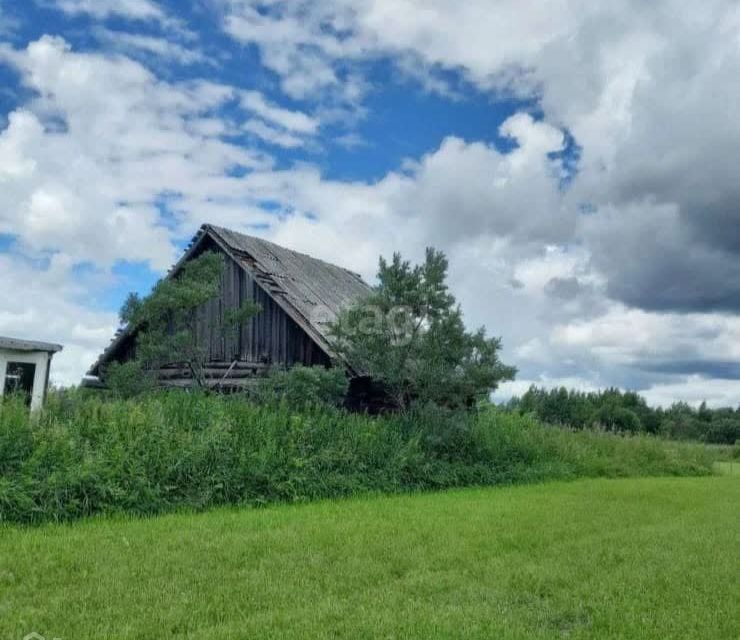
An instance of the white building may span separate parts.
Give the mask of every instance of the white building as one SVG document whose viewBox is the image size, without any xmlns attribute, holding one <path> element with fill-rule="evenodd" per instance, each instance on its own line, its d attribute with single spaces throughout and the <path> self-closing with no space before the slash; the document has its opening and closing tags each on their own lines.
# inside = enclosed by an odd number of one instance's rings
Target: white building
<svg viewBox="0 0 740 640">
<path fill-rule="evenodd" d="M 16 339 L 0 336 L 0 396 L 5 394 L 18 392 L 27 394 L 31 410 L 39 409 L 43 403 L 48 385 L 50 367 L 53 354 L 61 350 L 62 346 L 57 344 Z"/>
</svg>

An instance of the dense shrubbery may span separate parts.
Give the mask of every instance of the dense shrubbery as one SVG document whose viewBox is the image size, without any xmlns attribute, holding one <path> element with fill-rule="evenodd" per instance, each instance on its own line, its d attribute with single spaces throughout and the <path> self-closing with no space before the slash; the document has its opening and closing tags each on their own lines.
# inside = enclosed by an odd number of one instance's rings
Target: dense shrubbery
<svg viewBox="0 0 740 640">
<path fill-rule="evenodd" d="M 332 407 L 337 408 L 343 406 L 348 387 L 348 380 L 344 371 L 340 367 L 326 368 L 319 366 L 309 367 L 297 365 L 290 369 L 274 371 L 271 375 L 259 380 L 253 399 L 262 404 L 284 403 L 290 408 L 302 410 L 321 407 Z"/>
<path fill-rule="evenodd" d="M 66 520 L 98 513 L 154 514 L 181 508 L 202 508 L 222 504 L 259 504 L 344 496 L 371 491 L 393 492 L 574 477 L 709 473 L 712 457 L 703 447 L 666 443 L 651 437 L 622 437 L 610 434 L 543 428 L 534 418 L 489 407 L 470 414 L 434 409 L 375 418 L 317 406 L 296 410 L 285 401 L 259 405 L 238 396 L 217 396 L 172 391 L 146 395 L 134 400 L 108 400 L 79 391 L 51 393 L 44 412 L 31 417 L 21 402 L 7 401 L 0 408 L 0 521 L 20 522 Z"/>
<path fill-rule="evenodd" d="M 559 388 L 548 390 L 532 386 L 522 397 L 512 400 L 509 406 L 521 413 L 531 413 L 549 424 L 566 425 L 580 429 L 594 427 L 623 432 L 643 432 L 662 435 L 673 439 L 702 441 L 717 444 L 733 444 L 740 439 L 740 408 L 708 409 L 704 403 L 697 410 L 684 403 L 677 403 L 668 409 L 649 407 L 644 399 L 636 393 L 610 389 L 598 392 L 581 392 Z"/>
</svg>

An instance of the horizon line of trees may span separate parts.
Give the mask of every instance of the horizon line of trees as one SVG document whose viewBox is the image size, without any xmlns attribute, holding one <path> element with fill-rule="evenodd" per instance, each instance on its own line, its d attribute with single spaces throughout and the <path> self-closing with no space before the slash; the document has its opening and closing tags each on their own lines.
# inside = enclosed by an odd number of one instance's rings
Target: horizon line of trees
<svg viewBox="0 0 740 640">
<path fill-rule="evenodd" d="M 520 397 L 514 397 L 506 404 L 507 408 L 523 413 L 530 413 L 547 423 L 581 429 L 592 428 L 634 433 L 649 433 L 679 440 L 694 440 L 715 444 L 733 444 L 740 439 L 740 406 L 734 409 L 730 407 L 711 409 L 703 402 L 697 409 L 684 402 L 676 402 L 670 408 L 651 407 L 644 398 L 634 391 L 622 391 L 616 387 L 594 392 L 583 392 L 563 387 L 547 389 L 533 385 Z"/>
</svg>

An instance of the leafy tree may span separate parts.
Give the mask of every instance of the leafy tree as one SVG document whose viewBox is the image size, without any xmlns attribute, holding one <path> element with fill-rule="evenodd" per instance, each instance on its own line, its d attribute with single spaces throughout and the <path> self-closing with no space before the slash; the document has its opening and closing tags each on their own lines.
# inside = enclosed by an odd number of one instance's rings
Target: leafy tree
<svg viewBox="0 0 740 640">
<path fill-rule="evenodd" d="M 224 267 L 224 257 L 214 252 L 206 252 L 186 263 L 176 277 L 163 279 L 158 282 L 149 296 L 143 299 L 133 292 L 128 296 L 120 311 L 121 322 L 136 331 L 135 361 L 125 365 L 113 366 L 105 373 L 106 381 L 116 386 L 120 380 L 122 395 L 129 395 L 137 389 L 136 380 L 137 371 L 146 372 L 168 364 L 182 364 L 190 370 L 194 386 L 206 388 L 205 367 L 208 349 L 198 340 L 196 326 L 199 310 L 204 304 L 218 296 Z M 234 330 L 260 311 L 260 306 L 250 302 L 225 314 L 223 328 L 224 332 Z"/>
<path fill-rule="evenodd" d="M 639 418 L 633 410 L 619 405 L 615 403 L 609 403 L 603 405 L 594 416 L 593 422 L 611 431 L 632 432 L 637 432 L 641 430 L 641 424 Z"/>
<path fill-rule="evenodd" d="M 713 419 L 708 426 L 706 430 L 702 435 L 702 440 L 709 443 L 733 445 L 740 440 L 740 419 L 722 416 Z"/>
<path fill-rule="evenodd" d="M 667 409 L 650 407 L 642 396 L 632 391 L 623 392 L 615 387 L 596 392 L 581 392 L 573 390 L 566 393 L 563 388 L 546 390 L 533 385 L 519 398 L 511 398 L 507 408 L 523 413 L 531 413 L 547 423 L 567 425 L 576 428 L 587 428 L 597 426 L 620 431 L 641 431 L 681 440 L 694 440 L 720 444 L 733 444 L 740 434 L 740 411 L 730 408 L 710 409 L 705 402 L 695 408 L 684 402 L 678 402 Z"/>
<path fill-rule="evenodd" d="M 423 264 L 414 266 L 395 253 L 390 263 L 381 257 L 378 274 L 379 283 L 369 295 L 341 313 L 331 328 L 334 349 L 356 368 L 382 382 L 397 406 L 403 410 L 415 403 L 433 403 L 450 407 L 466 407 L 477 399 L 486 398 L 501 381 L 513 379 L 516 370 L 499 361 L 500 339 L 487 337 L 483 328 L 473 332 L 466 331 L 461 312 L 446 284 L 448 262 L 443 253 L 429 248 Z"/>
</svg>

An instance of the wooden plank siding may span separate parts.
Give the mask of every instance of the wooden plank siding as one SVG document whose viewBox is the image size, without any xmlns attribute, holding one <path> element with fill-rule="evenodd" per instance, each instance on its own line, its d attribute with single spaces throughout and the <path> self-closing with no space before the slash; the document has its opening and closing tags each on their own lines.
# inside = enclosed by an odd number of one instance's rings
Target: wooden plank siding
<svg viewBox="0 0 740 640">
<path fill-rule="evenodd" d="M 196 331 L 196 340 L 206 349 L 208 360 L 213 362 L 238 361 L 256 362 L 288 367 L 297 364 L 330 366 L 330 359 L 279 305 L 274 301 L 269 293 L 248 273 L 226 254 L 211 245 L 210 250 L 219 251 L 224 257 L 225 263 L 219 296 L 205 304 L 198 312 Z M 229 310 L 235 311 L 248 301 L 261 305 L 261 311 L 247 322 L 234 329 L 225 327 L 225 318 Z"/>
<path fill-rule="evenodd" d="M 176 265 L 168 273 L 167 278 L 176 277 L 185 264 L 205 251 L 216 251 L 225 257 L 225 267 L 218 296 L 201 307 L 197 313 L 195 333 L 198 344 L 206 350 L 208 364 L 240 362 L 287 368 L 295 364 L 331 366 L 330 323 L 345 306 L 367 294 L 371 290 L 359 275 L 340 267 L 285 248 L 265 240 L 211 225 L 203 225 Z M 88 376 L 101 377 L 108 362 L 123 362 L 135 357 L 136 329 L 124 326 L 88 371 Z M 246 302 L 255 302 L 261 306 L 261 312 L 236 330 L 225 330 L 224 321 L 227 311 L 239 309 Z M 340 362 L 352 376 L 358 373 L 349 362 Z"/>
</svg>

